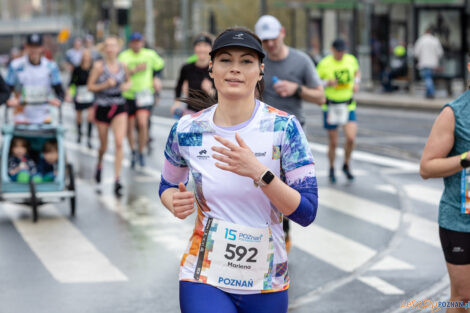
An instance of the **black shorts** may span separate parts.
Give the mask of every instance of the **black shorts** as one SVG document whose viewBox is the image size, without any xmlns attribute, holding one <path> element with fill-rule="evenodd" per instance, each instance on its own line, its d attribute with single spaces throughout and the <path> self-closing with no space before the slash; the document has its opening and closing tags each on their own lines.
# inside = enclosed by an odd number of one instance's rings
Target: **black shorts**
<svg viewBox="0 0 470 313">
<path fill-rule="evenodd" d="M 75 106 L 75 110 L 79 111 L 84 110 L 89 108 L 94 104 L 92 103 L 82 103 L 74 102 Z"/>
<path fill-rule="evenodd" d="M 439 227 L 439 231 L 440 239 L 446 262 L 456 265 L 465 265 L 470 264 L 470 233 L 464 232 L 460 232 L 454 231 Z"/>
<path fill-rule="evenodd" d="M 98 122 L 109 124 L 112 122 L 113 118 L 120 114 L 127 114 L 126 105 L 112 105 L 110 106 L 97 106 L 95 112 L 95 120 Z"/>
<path fill-rule="evenodd" d="M 129 118 L 134 117 L 139 110 L 145 110 L 151 113 L 153 106 L 147 106 L 137 107 L 136 100 L 134 99 L 126 99 L 126 103 L 128 115 Z"/>
</svg>

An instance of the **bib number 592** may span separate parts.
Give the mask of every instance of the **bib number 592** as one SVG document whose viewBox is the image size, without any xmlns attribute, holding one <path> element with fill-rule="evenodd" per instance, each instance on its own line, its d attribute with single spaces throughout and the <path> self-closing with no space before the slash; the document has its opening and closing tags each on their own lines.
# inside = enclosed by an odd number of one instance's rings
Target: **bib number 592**
<svg viewBox="0 0 470 313">
<path fill-rule="evenodd" d="M 257 255 L 258 251 L 256 248 L 251 248 L 247 249 L 246 247 L 228 243 L 226 247 L 226 251 L 225 258 L 229 260 L 233 260 L 236 256 L 238 257 L 236 261 L 242 261 L 242 259 L 250 253 L 252 254 L 247 258 L 246 262 L 252 262 L 252 263 L 256 262 L 255 256 Z"/>
</svg>

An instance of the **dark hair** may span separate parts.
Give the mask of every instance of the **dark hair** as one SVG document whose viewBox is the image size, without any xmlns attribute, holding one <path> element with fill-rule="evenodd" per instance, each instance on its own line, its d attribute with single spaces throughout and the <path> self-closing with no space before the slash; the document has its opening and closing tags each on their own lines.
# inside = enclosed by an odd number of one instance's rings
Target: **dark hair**
<svg viewBox="0 0 470 313">
<path fill-rule="evenodd" d="M 204 91 L 189 89 L 187 98 L 181 98 L 177 100 L 187 104 L 191 107 L 201 110 L 205 109 L 217 103 L 218 102 L 217 91 L 213 97 L 209 95 Z M 228 28 L 218 35 L 216 39 L 228 32 L 233 31 L 242 31 L 248 33 L 254 37 L 261 45 L 262 41 L 256 34 L 250 30 L 244 27 L 231 27 L 233 28 Z M 264 77 L 259 81 L 257 83 L 255 93 L 255 97 L 260 100 L 263 100 L 262 95 L 264 91 L 265 86 Z M 259 56 L 260 67 L 263 59 Z M 211 57 L 211 60 L 214 61 L 214 57 Z"/>
<path fill-rule="evenodd" d="M 27 152 L 28 153 L 30 149 L 29 143 L 27 139 L 22 137 L 13 137 L 10 144 L 9 154 L 12 154 L 13 148 L 16 146 L 20 145 L 26 148 Z"/>
<path fill-rule="evenodd" d="M 193 47 L 196 45 L 201 42 L 204 42 L 212 46 L 214 40 L 213 35 L 205 32 L 202 32 L 195 37 L 193 41 Z"/>
<path fill-rule="evenodd" d="M 55 140 L 49 140 L 45 142 L 43 146 L 43 151 L 44 153 L 55 152 L 58 150 L 57 141 Z"/>
</svg>

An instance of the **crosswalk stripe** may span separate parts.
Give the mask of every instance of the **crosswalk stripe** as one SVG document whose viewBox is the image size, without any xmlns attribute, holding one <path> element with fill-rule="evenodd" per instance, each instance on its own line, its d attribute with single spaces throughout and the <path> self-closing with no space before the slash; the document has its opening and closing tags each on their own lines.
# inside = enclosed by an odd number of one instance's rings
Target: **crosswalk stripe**
<svg viewBox="0 0 470 313">
<path fill-rule="evenodd" d="M 33 223 L 29 220 L 17 219 L 17 213 L 25 208 L 22 206 L 9 203 L 4 203 L 2 207 L 13 222 L 14 226 L 37 256 L 45 267 L 58 282 L 65 283 L 86 283 L 117 282 L 128 281 L 127 277 L 116 267 L 67 219 L 61 216 L 60 212 L 52 205 L 45 205 L 41 207 L 41 213 L 48 217 L 44 217 L 37 223 Z"/>
<path fill-rule="evenodd" d="M 390 256 L 387 256 L 372 266 L 369 270 L 372 271 L 382 271 L 401 270 L 411 270 L 415 268 L 414 266 L 410 264 Z"/>
<path fill-rule="evenodd" d="M 391 207 L 349 194 L 345 192 L 326 187 L 320 189 L 319 196 L 319 201 L 320 205 L 324 205 L 329 208 L 379 226 L 389 230 L 394 231 L 398 229 L 400 216 L 400 211 Z M 436 222 L 428 220 L 410 213 L 406 213 L 404 217 L 405 221 L 411 223 L 407 234 L 412 238 L 425 243 L 432 245 L 436 247 L 440 247 L 440 240 L 438 234 L 438 226 Z"/>
<path fill-rule="evenodd" d="M 362 276 L 358 278 L 358 280 L 378 290 L 384 294 L 389 295 L 400 295 L 404 294 L 404 291 L 394 286 L 379 278 L 375 276 Z"/>
<path fill-rule="evenodd" d="M 408 196 L 413 199 L 427 203 L 433 205 L 437 207 L 439 204 L 442 193 L 442 190 L 435 188 L 430 187 L 420 184 L 405 184 L 404 188 Z"/>
<path fill-rule="evenodd" d="M 329 264 L 346 272 L 352 272 L 367 261 L 376 254 L 376 251 L 368 247 L 341 235 L 314 224 L 310 225 L 309 227 L 303 228 L 299 225 L 292 223 L 291 232 L 292 230 L 292 242 L 295 247 Z"/>
<path fill-rule="evenodd" d="M 319 190 L 319 204 L 356 218 L 357 218 L 393 231 L 398 229 L 399 224 L 400 212 L 397 210 L 387 206 L 359 197 L 350 194 L 345 192 L 330 188 L 324 187 Z"/>
</svg>

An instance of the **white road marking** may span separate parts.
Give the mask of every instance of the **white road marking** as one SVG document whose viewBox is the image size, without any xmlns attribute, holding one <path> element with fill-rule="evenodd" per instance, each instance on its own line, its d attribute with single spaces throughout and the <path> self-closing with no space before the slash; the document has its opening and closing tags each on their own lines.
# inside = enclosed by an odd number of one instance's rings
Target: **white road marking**
<svg viewBox="0 0 470 313">
<path fill-rule="evenodd" d="M 410 264 L 395 258 L 388 256 L 387 256 L 372 266 L 369 270 L 374 271 L 382 271 L 401 270 L 411 270 L 415 268 L 414 266 Z"/>
<path fill-rule="evenodd" d="M 439 205 L 440 200 L 443 190 L 443 188 L 440 190 L 436 188 L 429 187 L 425 185 L 419 184 L 408 184 L 403 187 L 410 198 L 430 204 L 436 207 Z"/>
<path fill-rule="evenodd" d="M 351 272 L 357 269 L 375 255 L 377 251 L 353 240 L 317 225 L 313 224 L 305 228 L 295 223 L 292 223 L 291 232 L 292 230 L 292 242 L 295 247 L 345 272 Z M 393 257 L 389 257 L 388 262 L 392 262 L 395 264 L 405 264 L 405 262 L 398 260 Z"/>
<path fill-rule="evenodd" d="M 319 204 L 340 212 L 382 227 L 389 230 L 394 231 L 398 229 L 399 223 L 400 213 L 399 211 L 388 206 L 384 205 L 334 189 L 326 187 L 319 190 Z"/>
<path fill-rule="evenodd" d="M 292 242 L 295 247 L 306 252 L 311 255 L 345 272 L 352 272 L 375 255 L 376 251 L 368 247 L 334 232 L 314 224 L 304 228 L 295 223 L 291 223 L 292 238 Z"/>
<path fill-rule="evenodd" d="M 4 203 L 2 207 L 13 222 L 14 226 L 37 256 L 45 267 L 58 282 L 65 283 L 87 283 L 118 282 L 127 281 L 128 279 L 121 271 L 110 262 L 108 258 L 99 251 L 68 219 L 64 218 L 54 206 L 50 205 L 41 206 L 40 211 L 43 215 L 38 223 L 33 223 L 29 220 L 22 219 L 18 219 L 17 215 L 19 210 L 23 210 L 26 207 L 8 203 Z"/>
<path fill-rule="evenodd" d="M 363 276 L 358 278 L 358 280 L 378 290 L 384 294 L 389 295 L 400 295 L 404 294 L 404 291 L 375 276 Z"/>
<path fill-rule="evenodd" d="M 375 187 L 376 189 L 380 191 L 389 193 L 393 194 L 397 194 L 397 189 L 392 185 L 388 185 L 382 184 L 384 185 L 379 185 Z"/>
<path fill-rule="evenodd" d="M 320 198 L 319 203 L 339 212 L 343 213 L 379 226 L 392 231 L 396 231 L 399 225 L 400 211 L 391 207 L 349 194 L 341 191 L 326 187 L 321 189 L 319 193 Z M 440 247 L 440 241 L 438 233 L 438 224 L 418 216 L 407 212 L 404 217 L 405 221 L 409 222 L 410 226 L 408 230 L 408 235 L 412 238 L 425 243 L 432 245 L 436 247 Z"/>
</svg>

